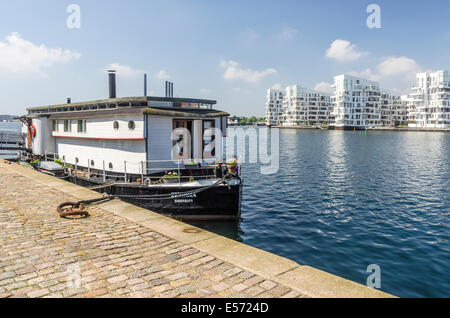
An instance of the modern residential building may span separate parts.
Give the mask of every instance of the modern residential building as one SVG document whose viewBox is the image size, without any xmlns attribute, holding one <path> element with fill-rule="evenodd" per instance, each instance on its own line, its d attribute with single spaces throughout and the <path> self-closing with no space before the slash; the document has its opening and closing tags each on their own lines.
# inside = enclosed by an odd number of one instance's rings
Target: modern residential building
<svg viewBox="0 0 450 318">
<path fill-rule="evenodd" d="M 442 70 L 430 73 L 426 72 L 417 74 L 416 78 L 417 80 L 416 85 L 412 88 L 414 91 L 410 96 L 410 121 L 413 121 L 409 125 L 412 127 L 439 128 L 446 128 L 450 127 L 450 83 L 449 72 L 445 70 Z"/>
<path fill-rule="evenodd" d="M 382 126 L 393 126 L 406 125 L 408 121 L 408 103 L 405 99 L 400 96 L 395 95 L 387 91 L 381 91 L 381 106 L 380 110 L 381 118 L 380 118 Z"/>
<path fill-rule="evenodd" d="M 266 97 L 267 98 L 266 107 L 266 124 L 269 126 L 275 126 L 280 125 L 282 120 L 283 114 L 283 102 L 284 94 L 283 90 L 273 89 L 268 89 Z"/>
<path fill-rule="evenodd" d="M 334 109 L 333 114 L 336 122 L 332 125 L 337 129 L 363 129 L 369 127 L 381 126 L 380 100 L 381 94 L 378 82 L 368 80 L 344 74 L 335 77 L 334 82 L 335 94 L 332 98 Z"/>
<path fill-rule="evenodd" d="M 331 102 L 331 96 L 328 94 L 305 88 L 298 85 L 294 85 L 287 87 L 283 102 L 283 115 L 282 126 L 309 125 L 317 125 L 328 124 L 335 121 L 331 114 L 333 108 Z"/>
<path fill-rule="evenodd" d="M 266 116 L 268 125 L 272 126 L 279 125 L 287 126 L 304 125 L 320 125 L 326 122 L 336 129 L 363 129 L 371 127 L 408 125 L 412 127 L 435 128 L 450 128 L 450 81 L 449 72 L 444 70 L 433 72 L 417 73 L 417 84 L 412 88 L 413 92 L 409 95 L 398 96 L 386 90 L 380 90 L 378 82 L 347 75 L 339 75 L 334 78 L 334 84 L 335 92 L 333 96 L 296 85 L 288 86 L 285 91 L 272 89 L 267 91 Z"/>
</svg>

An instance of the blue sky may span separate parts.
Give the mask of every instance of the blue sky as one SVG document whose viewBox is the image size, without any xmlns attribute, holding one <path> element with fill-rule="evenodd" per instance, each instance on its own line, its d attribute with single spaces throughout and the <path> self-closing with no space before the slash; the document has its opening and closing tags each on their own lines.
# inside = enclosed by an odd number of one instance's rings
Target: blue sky
<svg viewBox="0 0 450 318">
<path fill-rule="evenodd" d="M 450 68 L 450 1 L 286 1 L 242 0 L 238 1 L 166 0 L 162 1 L 136 0 L 129 1 L 112 0 L 32 1 L 0 2 L 0 114 L 23 114 L 26 107 L 62 103 L 70 96 L 74 102 L 108 97 L 106 69 L 113 63 L 118 70 L 118 97 L 143 95 L 143 72 L 149 73 L 149 93 L 160 96 L 164 95 L 164 81 L 168 79 L 175 83 L 175 96 L 210 98 L 218 100 L 218 108 L 237 115 L 263 115 L 265 110 L 265 92 L 267 88 L 298 84 L 306 87 L 327 90 L 335 75 L 348 73 L 378 80 L 381 86 L 399 94 L 406 93 L 413 83 L 415 72 Z M 381 29 L 368 29 L 366 7 L 373 2 L 381 7 Z M 69 29 L 65 23 L 69 15 L 65 9 L 73 2 L 81 7 L 81 29 Z"/>
</svg>

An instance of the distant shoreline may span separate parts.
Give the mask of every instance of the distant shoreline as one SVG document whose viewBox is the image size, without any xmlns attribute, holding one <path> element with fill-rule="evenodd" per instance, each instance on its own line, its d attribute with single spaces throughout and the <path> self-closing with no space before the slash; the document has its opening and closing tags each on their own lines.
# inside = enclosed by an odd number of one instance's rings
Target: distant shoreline
<svg viewBox="0 0 450 318">
<path fill-rule="evenodd" d="M 405 131 L 410 132 L 408 131 L 423 132 L 450 132 L 450 128 L 424 128 L 402 127 L 398 128 L 394 127 L 374 127 L 366 129 L 369 131 L 395 131 L 400 132 Z M 330 129 L 327 127 L 313 126 L 274 126 L 270 128 L 289 129 L 295 129 L 318 130 L 333 130 L 335 129 Z M 363 130 L 358 130 L 361 131 L 365 131 Z"/>
</svg>

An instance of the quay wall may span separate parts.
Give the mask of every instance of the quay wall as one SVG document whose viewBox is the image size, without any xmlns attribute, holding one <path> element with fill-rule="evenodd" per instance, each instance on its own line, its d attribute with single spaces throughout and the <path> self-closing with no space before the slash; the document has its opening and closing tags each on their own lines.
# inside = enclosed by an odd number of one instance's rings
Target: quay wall
<svg viewBox="0 0 450 318">
<path fill-rule="evenodd" d="M 245 283 L 237 283 L 238 276 L 229 278 L 228 283 L 224 283 L 226 277 L 240 272 L 258 276 L 247 281 L 259 282 L 248 290 L 247 296 L 256 297 L 262 294 L 261 288 L 267 290 L 267 295 L 277 295 L 274 290 L 289 292 L 286 296 L 319 297 L 385 298 L 393 296 L 322 271 L 261 250 L 141 208 L 118 200 L 109 201 L 93 207 L 91 218 L 84 220 L 65 220 L 58 217 L 55 209 L 61 199 L 84 200 L 99 198 L 100 194 L 96 192 L 39 172 L 0 160 L 0 182 L 9 182 L 10 186 L 2 185 L 2 196 L 15 198 L 21 186 L 28 193 L 26 205 L 14 212 L 15 206 L 20 206 L 20 201 L 13 204 L 5 202 L 7 210 L 3 209 L 0 201 L 0 215 L 6 221 L 17 212 L 16 221 L 26 216 L 29 220 L 22 225 L 23 229 L 10 226 L 5 234 L 14 236 L 29 231 L 28 227 L 33 226 L 33 236 L 24 236 L 20 246 L 32 246 L 34 237 L 50 238 L 51 227 L 39 225 L 41 221 L 58 227 L 58 232 L 70 226 L 70 234 L 66 242 L 63 233 L 58 234 L 58 249 L 63 248 L 62 243 L 73 244 L 77 241 L 77 232 L 94 227 L 96 234 L 87 240 L 82 240 L 83 252 L 71 246 L 71 259 L 80 252 L 89 253 L 98 245 L 112 244 L 103 241 L 113 233 L 113 225 L 127 222 L 134 225 L 123 224 L 128 232 L 132 228 L 144 228 L 157 234 L 160 242 L 164 242 L 163 236 L 168 238 L 178 246 L 200 251 L 203 258 L 191 263 L 195 270 L 208 260 L 215 260 L 235 266 L 209 279 L 210 283 L 217 280 L 217 284 L 208 289 L 225 296 L 238 296 L 247 292 Z M 156 274 L 148 275 L 153 281 L 136 285 L 143 288 L 139 293 L 149 292 L 149 294 L 163 292 L 161 286 L 177 287 L 176 292 L 186 292 L 199 296 L 205 288 L 198 290 L 199 294 L 195 294 L 195 285 L 176 285 L 188 277 L 171 282 L 183 273 L 171 273 L 170 279 L 162 278 Z M 116 294 L 123 289 L 114 290 L 127 275 L 122 275 L 88 283 L 99 290 L 85 292 L 84 296 Z M 14 279 L 14 275 L 19 275 L 11 269 L 0 287 L 0 297 L 2 288 L 6 291 L 6 295 L 13 295 L 13 291 L 5 287 L 18 284 Z M 49 294 L 52 287 L 34 291 L 20 280 L 22 290 L 30 297 L 38 297 Z M 144 257 L 123 261 L 115 271 L 127 269 L 122 266 L 139 266 L 145 268 Z M 146 249 L 136 245 L 138 240 L 125 240 L 120 248 L 125 250 L 133 248 L 134 253 L 145 253 Z M 22 273 L 16 280 L 31 276 L 34 283 L 45 284 L 47 279 L 34 272 L 30 273 L 19 269 Z M 18 252 L 6 246 L 0 248 L 0 263 L 3 255 L 12 254 L 5 262 L 11 262 L 12 256 Z M 171 256 L 172 251 L 166 248 L 163 253 L 167 254 L 167 267 L 176 265 Z M 89 271 L 95 273 L 88 279 L 93 281 L 100 270 L 95 268 Z M 137 278 L 131 278 L 130 284 L 142 280 Z M 209 271 L 203 270 L 195 275 L 205 275 Z M 52 192 L 51 199 L 45 192 Z M 88 266 L 95 260 L 87 260 Z M 95 243 L 99 238 L 104 243 Z M 92 248 L 88 246 L 89 242 L 94 243 Z M 112 263 L 102 261 L 105 266 Z M 87 234 L 80 233 L 82 239 Z M 154 257 L 148 256 L 150 263 Z M 110 259 L 103 255 L 101 259 Z M 103 227 L 107 232 L 100 232 Z M 28 208 L 37 206 L 36 210 Z M 142 295 L 132 293 L 128 295 Z M 7 236 L 4 241 L 10 240 Z M 104 248 L 105 252 L 109 245 Z"/>
</svg>

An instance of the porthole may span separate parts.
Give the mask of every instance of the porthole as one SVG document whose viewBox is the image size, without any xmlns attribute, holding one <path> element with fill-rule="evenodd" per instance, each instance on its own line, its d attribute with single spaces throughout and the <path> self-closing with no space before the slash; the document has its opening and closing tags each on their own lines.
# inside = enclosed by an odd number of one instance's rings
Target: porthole
<svg viewBox="0 0 450 318">
<path fill-rule="evenodd" d="M 128 123 L 128 127 L 130 130 L 134 130 L 135 128 L 135 122 L 133 121 L 129 121 Z"/>
<path fill-rule="evenodd" d="M 95 164 L 93 160 L 92 159 L 90 163 L 90 164 L 92 168 Z"/>
<path fill-rule="evenodd" d="M 114 129 L 117 130 L 119 129 L 119 122 L 117 121 L 116 120 L 113 124 Z"/>
<path fill-rule="evenodd" d="M 113 164 L 111 163 L 109 163 L 109 169 L 112 170 L 113 168 Z"/>
</svg>

